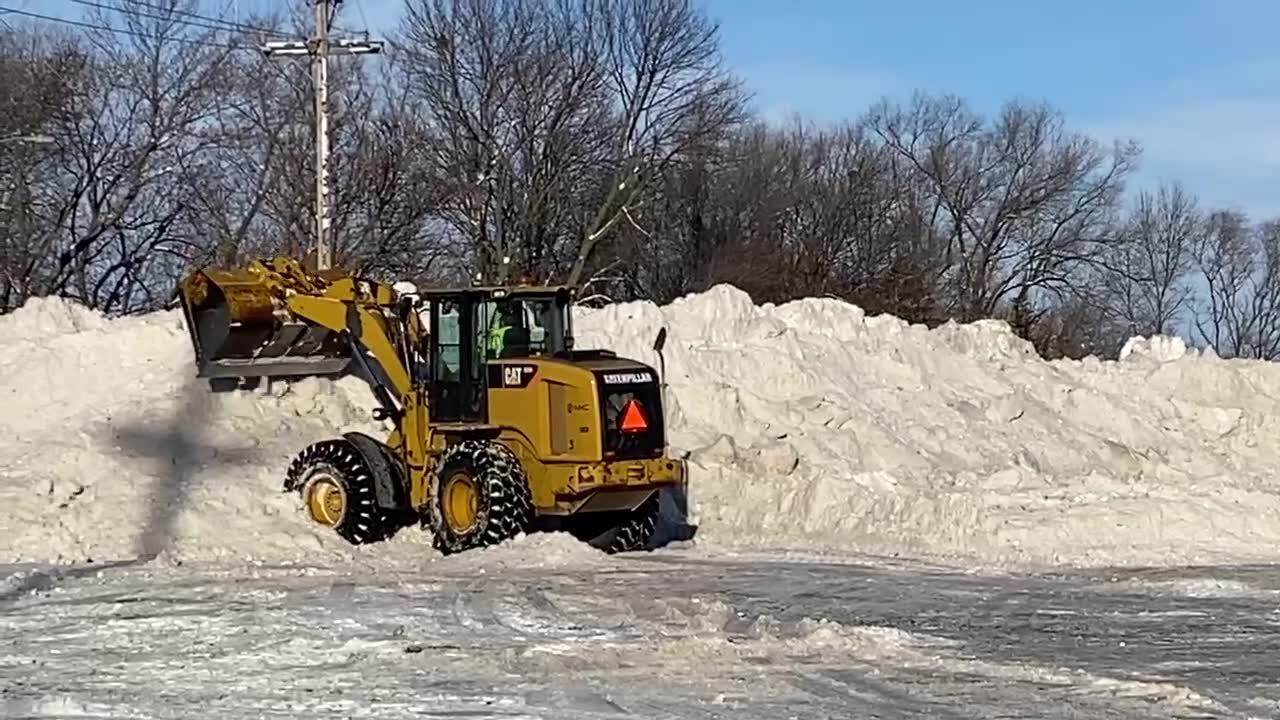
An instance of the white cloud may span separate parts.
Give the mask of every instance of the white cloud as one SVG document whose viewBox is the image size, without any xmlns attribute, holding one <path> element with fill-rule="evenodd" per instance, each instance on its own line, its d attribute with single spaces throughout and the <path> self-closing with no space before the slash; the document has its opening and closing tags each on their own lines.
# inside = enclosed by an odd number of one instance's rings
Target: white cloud
<svg viewBox="0 0 1280 720">
<path fill-rule="evenodd" d="M 1128 99 L 1081 129 L 1103 140 L 1119 137 L 1139 141 L 1144 150 L 1141 169 L 1133 184 L 1150 187 L 1161 181 L 1178 180 L 1198 194 L 1206 205 L 1237 208 L 1258 216 L 1280 215 L 1280 99 L 1273 83 L 1280 65 L 1264 62 L 1246 62 L 1208 68 L 1170 83 L 1162 92 Z"/>
<path fill-rule="evenodd" d="M 1142 164 L 1134 185 L 1151 186 L 1161 181 L 1179 180 L 1200 197 L 1206 205 L 1235 207 L 1256 215 L 1280 215 L 1280 100 L 1215 100 L 1200 103 L 1184 102 L 1094 124 L 1084 128 L 1098 139 L 1124 138 L 1137 140 L 1143 147 Z"/>
</svg>

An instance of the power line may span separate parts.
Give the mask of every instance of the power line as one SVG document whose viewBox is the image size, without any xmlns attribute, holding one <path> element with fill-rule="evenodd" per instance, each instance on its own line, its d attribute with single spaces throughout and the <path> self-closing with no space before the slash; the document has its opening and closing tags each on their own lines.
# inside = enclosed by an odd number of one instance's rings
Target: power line
<svg viewBox="0 0 1280 720">
<path fill-rule="evenodd" d="M 365 13 L 364 5 L 362 0 L 356 0 L 356 6 L 366 31 L 367 32 L 369 25 L 368 19 Z"/>
<path fill-rule="evenodd" d="M 170 16 L 144 12 L 134 9 L 117 8 L 94 0 L 69 0 L 69 1 L 83 6 L 115 11 L 136 17 L 167 21 L 187 26 L 222 32 L 236 31 L 241 32 L 251 28 L 233 23 L 224 23 L 225 26 L 174 18 Z M 255 29 L 255 31 L 275 37 L 286 37 L 281 34 Z M 188 14 L 174 10 L 173 15 L 184 15 Z M 214 22 L 224 22 L 210 18 Z"/>
<path fill-rule="evenodd" d="M 0 11 L 22 16 L 89 29 L 105 31 L 148 39 L 153 39 L 153 36 L 127 29 L 101 25 L 40 14 L 8 7 L 0 6 Z M 249 46 L 209 41 L 200 41 L 179 37 L 167 38 L 177 42 L 203 46 L 216 46 L 236 50 L 252 50 Z"/>
<path fill-rule="evenodd" d="M 144 0 L 123 0 L 129 4 L 171 13 L 200 20 L 228 25 L 242 31 L 247 30 L 277 37 L 287 37 L 287 35 L 265 28 L 208 16 L 188 11 L 167 8 Z"/>
</svg>

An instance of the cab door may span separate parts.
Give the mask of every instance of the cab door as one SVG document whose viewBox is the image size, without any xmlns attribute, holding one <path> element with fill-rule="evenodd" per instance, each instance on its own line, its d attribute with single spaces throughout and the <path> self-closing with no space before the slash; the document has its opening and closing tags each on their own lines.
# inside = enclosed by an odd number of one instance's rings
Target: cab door
<svg viewBox="0 0 1280 720">
<path fill-rule="evenodd" d="M 432 302 L 431 323 L 431 379 L 429 393 L 431 422 L 440 423 L 488 423 L 487 391 L 484 374 L 484 340 L 486 328 L 481 316 L 482 306 L 477 297 L 464 296 L 440 298 Z"/>
</svg>

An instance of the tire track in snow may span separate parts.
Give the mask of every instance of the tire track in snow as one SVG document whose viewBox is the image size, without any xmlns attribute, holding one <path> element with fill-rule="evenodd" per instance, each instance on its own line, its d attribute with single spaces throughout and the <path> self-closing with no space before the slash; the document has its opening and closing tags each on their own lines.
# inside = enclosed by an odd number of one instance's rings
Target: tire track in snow
<svg viewBox="0 0 1280 720">
<path fill-rule="evenodd" d="M 477 556 L 470 578 L 454 565 L 437 574 L 431 564 L 386 570 L 355 563 L 321 570 L 170 567 L 133 568 L 58 588 L 54 602 L 22 597 L 0 615 L 0 686 L 19 702 L 106 702 L 111 712 L 195 714 L 214 706 L 226 720 L 301 713 L 359 713 L 370 718 L 462 714 L 496 717 L 734 717 L 739 720 L 789 717 L 1033 715 L 1055 717 L 1237 717 L 1268 714 L 1280 691 L 1250 675 L 1214 667 L 1220 660 L 1274 662 L 1265 650 L 1277 632 L 1271 606 L 1255 598 L 1189 597 L 1101 591 L 1069 578 L 969 575 L 848 564 L 685 562 L 672 553 L 663 564 L 617 557 L 618 573 L 582 569 L 490 568 Z M 1160 663 L 1192 647 L 1203 655 L 1176 680 Z M 1271 635 L 1257 635 L 1253 624 L 1272 623 Z M 1223 629 L 1222 620 L 1247 632 Z"/>
</svg>

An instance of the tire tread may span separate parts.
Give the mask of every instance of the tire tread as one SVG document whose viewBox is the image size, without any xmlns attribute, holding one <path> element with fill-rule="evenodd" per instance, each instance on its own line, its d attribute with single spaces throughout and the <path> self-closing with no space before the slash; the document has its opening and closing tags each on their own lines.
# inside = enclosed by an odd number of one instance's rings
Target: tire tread
<svg viewBox="0 0 1280 720">
<path fill-rule="evenodd" d="M 344 487 L 348 500 L 347 516 L 332 530 L 352 545 L 362 545 L 383 541 L 391 537 L 399 527 L 394 513 L 379 508 L 375 501 L 375 479 L 371 469 L 351 443 L 345 439 L 332 439 L 318 442 L 307 447 L 290 463 L 284 483 L 284 491 L 302 493 L 308 478 L 314 470 L 326 470 Z"/>
<path fill-rule="evenodd" d="M 481 547 L 496 545 L 527 531 L 533 520 L 534 511 L 526 475 L 518 459 L 510 449 L 500 443 L 482 440 L 465 440 L 448 447 L 441 459 L 433 476 L 430 510 L 425 516 L 433 536 L 433 546 L 445 555 Z M 480 483 L 482 496 L 488 500 L 480 509 L 477 527 L 465 536 L 456 536 L 447 527 L 439 503 L 443 481 L 459 468 L 469 472 Z"/>
</svg>

